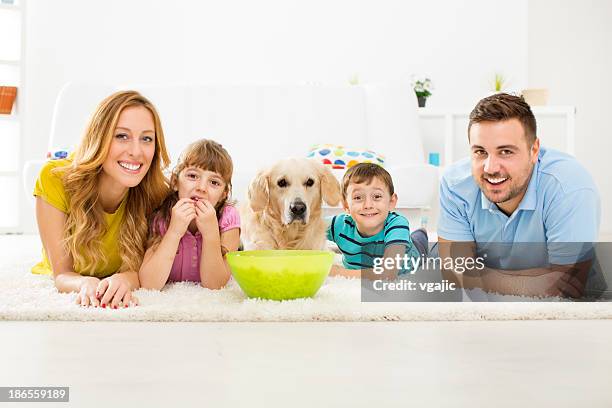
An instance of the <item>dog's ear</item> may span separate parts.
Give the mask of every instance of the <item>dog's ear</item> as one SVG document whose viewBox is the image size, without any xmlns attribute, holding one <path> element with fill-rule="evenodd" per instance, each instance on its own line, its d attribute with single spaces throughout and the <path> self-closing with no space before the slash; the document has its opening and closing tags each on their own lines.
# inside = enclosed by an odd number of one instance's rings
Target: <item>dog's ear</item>
<svg viewBox="0 0 612 408">
<path fill-rule="evenodd" d="M 268 176 L 267 171 L 260 171 L 253 180 L 252 180 L 248 190 L 248 195 L 250 207 L 254 212 L 258 212 L 262 210 L 267 207 L 269 199 L 269 189 Z"/>
<path fill-rule="evenodd" d="M 328 205 L 332 206 L 336 206 L 340 201 L 342 197 L 340 184 L 329 168 L 329 167 L 319 163 L 320 169 L 321 195 L 323 199 Z"/>
</svg>

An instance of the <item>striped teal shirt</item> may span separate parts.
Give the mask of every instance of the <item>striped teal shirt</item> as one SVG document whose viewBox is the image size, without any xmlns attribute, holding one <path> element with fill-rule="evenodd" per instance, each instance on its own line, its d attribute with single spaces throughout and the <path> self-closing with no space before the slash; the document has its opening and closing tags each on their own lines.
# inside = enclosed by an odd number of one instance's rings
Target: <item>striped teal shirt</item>
<svg viewBox="0 0 612 408">
<path fill-rule="evenodd" d="M 336 243 L 343 256 L 343 264 L 346 269 L 364 269 L 373 268 L 373 259 L 383 257 L 385 248 L 390 245 L 402 245 L 406 247 L 406 253 L 411 257 L 418 257 L 419 255 L 411 240 L 408 220 L 403 216 L 394 212 L 390 212 L 386 219 L 384 228 L 374 236 L 368 237 L 361 236 L 352 217 L 347 214 L 341 214 L 333 217 L 327 229 L 327 239 Z M 412 269 L 404 269 L 399 273 L 408 273 Z"/>
</svg>

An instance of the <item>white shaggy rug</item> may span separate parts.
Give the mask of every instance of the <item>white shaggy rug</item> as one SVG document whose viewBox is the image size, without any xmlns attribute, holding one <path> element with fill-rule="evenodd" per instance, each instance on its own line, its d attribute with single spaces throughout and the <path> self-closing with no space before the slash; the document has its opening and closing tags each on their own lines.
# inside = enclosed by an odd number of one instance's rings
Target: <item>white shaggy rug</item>
<svg viewBox="0 0 612 408">
<path fill-rule="evenodd" d="M 612 303 L 524 302 L 519 298 L 507 297 L 511 302 L 487 303 L 379 302 L 361 302 L 361 289 L 359 280 L 339 278 L 329 278 L 314 298 L 279 302 L 254 299 L 248 299 L 234 282 L 222 290 L 212 291 L 187 283 L 168 285 L 162 292 L 143 290 L 135 292 L 141 304 L 135 308 L 121 309 L 82 308 L 74 304 L 76 294 L 61 294 L 57 292 L 50 277 L 33 275 L 28 270 L 38 259 L 40 252 L 39 237 L 34 235 L 12 236 L 0 236 L 0 320 L 60 320 L 81 321 L 96 320 L 119 321 L 407 321 L 430 320 L 492 320 L 533 319 L 612 319 Z"/>
</svg>

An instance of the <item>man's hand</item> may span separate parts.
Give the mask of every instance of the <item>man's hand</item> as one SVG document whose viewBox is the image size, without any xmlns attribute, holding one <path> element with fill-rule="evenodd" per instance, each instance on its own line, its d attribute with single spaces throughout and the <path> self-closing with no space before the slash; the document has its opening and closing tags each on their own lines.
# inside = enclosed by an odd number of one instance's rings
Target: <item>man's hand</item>
<svg viewBox="0 0 612 408">
<path fill-rule="evenodd" d="M 563 297 L 580 298 L 584 296 L 586 276 L 586 272 L 583 268 L 577 267 L 568 268 L 565 270 L 559 270 L 554 268 L 550 271 L 536 276 L 532 276 L 528 282 L 529 287 L 525 288 L 525 296 L 552 296 Z"/>
<path fill-rule="evenodd" d="M 550 296 L 580 298 L 584 295 L 587 276 L 592 262 L 589 260 L 571 265 L 551 265 L 547 267 L 543 267 L 519 270 L 503 270 L 486 267 L 482 269 L 475 268 L 464 273 L 458 273 L 451 269 L 442 268 L 442 276 L 460 287 L 468 289 L 480 288 L 488 292 L 493 292 L 502 294 L 532 297 L 543 297 Z M 452 242 L 439 237 L 439 249 L 441 258 L 475 258 L 476 242 Z"/>
</svg>

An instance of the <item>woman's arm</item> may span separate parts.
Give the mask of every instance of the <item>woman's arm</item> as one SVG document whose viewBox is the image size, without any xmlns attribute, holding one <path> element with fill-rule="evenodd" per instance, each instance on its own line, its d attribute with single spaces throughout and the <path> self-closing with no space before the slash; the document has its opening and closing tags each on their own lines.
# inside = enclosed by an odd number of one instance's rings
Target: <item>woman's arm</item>
<svg viewBox="0 0 612 408">
<path fill-rule="evenodd" d="M 99 302 L 96 295 L 96 290 L 99 283 L 99 279 L 94 277 L 83 276 L 73 271 L 73 260 L 71 255 L 65 251 L 62 243 L 66 220 L 66 214 L 56 208 L 38 196 L 36 199 L 36 215 L 40 237 L 52 270 L 55 285 L 59 292 L 78 292 L 77 303 L 83 306 L 98 306 Z"/>
<path fill-rule="evenodd" d="M 200 263 L 200 268 L 201 286 L 211 289 L 220 289 L 227 283 L 231 275 L 231 271 L 226 259 L 222 254 L 221 250 L 221 246 L 225 247 L 228 251 L 235 251 L 239 248 L 240 234 L 240 228 L 234 228 L 219 234 L 218 226 L 216 230 L 211 230 L 203 234 L 203 238 L 202 253 Z"/>
</svg>

